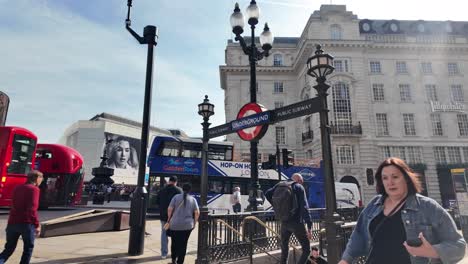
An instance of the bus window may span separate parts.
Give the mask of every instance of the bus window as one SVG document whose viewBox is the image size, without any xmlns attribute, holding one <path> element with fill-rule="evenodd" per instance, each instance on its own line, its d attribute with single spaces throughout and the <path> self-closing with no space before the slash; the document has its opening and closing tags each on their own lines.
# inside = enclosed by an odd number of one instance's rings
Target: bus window
<svg viewBox="0 0 468 264">
<path fill-rule="evenodd" d="M 187 143 L 183 143 L 182 148 L 182 157 L 191 158 L 201 158 L 202 154 L 201 149 L 201 144 Z"/>
<path fill-rule="evenodd" d="M 207 183 L 209 184 L 208 192 L 216 193 L 219 194 L 223 194 L 224 192 L 224 185 L 223 181 L 219 181 L 211 180 Z"/>
<path fill-rule="evenodd" d="M 180 144 L 177 142 L 170 141 L 166 141 L 164 142 L 163 142 L 162 146 L 158 151 L 158 155 L 163 156 L 168 156 L 177 157 L 179 156 L 180 148 Z"/>
<path fill-rule="evenodd" d="M 32 161 L 32 157 L 35 150 L 35 140 L 22 135 L 15 135 L 12 146 L 13 151 L 12 156 L 11 163 L 7 171 L 8 173 L 21 174 L 27 174 L 31 169 Z"/>
</svg>

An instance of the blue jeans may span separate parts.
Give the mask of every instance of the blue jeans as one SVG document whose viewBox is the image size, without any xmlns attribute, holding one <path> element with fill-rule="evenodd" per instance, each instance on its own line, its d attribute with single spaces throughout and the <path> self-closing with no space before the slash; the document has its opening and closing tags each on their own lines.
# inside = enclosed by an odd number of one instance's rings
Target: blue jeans
<svg viewBox="0 0 468 264">
<path fill-rule="evenodd" d="M 167 256 L 168 254 L 168 238 L 166 232 L 165 228 L 164 230 L 164 226 L 166 223 L 166 221 L 162 221 L 161 219 L 160 223 L 161 221 L 161 256 Z"/>
<path fill-rule="evenodd" d="M 16 248 L 19 237 L 21 236 L 24 244 L 22 257 L 21 258 L 20 264 L 29 264 L 31 259 L 34 246 L 35 234 L 35 226 L 32 224 L 28 224 L 15 224 L 7 225 L 6 232 L 6 242 L 4 250 L 0 254 L 0 264 L 5 263 L 8 259 L 13 253 Z"/>
</svg>

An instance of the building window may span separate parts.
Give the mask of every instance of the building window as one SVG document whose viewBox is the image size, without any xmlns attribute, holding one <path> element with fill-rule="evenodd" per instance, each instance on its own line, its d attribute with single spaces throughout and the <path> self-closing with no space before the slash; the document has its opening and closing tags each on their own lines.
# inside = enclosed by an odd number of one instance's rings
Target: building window
<svg viewBox="0 0 468 264">
<path fill-rule="evenodd" d="M 384 85 L 382 84 L 374 84 L 372 85 L 373 89 L 373 95 L 374 101 L 384 101 L 385 97 L 384 96 Z"/>
<path fill-rule="evenodd" d="M 460 73 L 459 71 L 458 64 L 456 63 L 449 63 L 447 64 L 448 68 L 448 74 L 451 75 L 456 75 Z"/>
<path fill-rule="evenodd" d="M 330 36 L 332 40 L 338 40 L 342 39 L 342 31 L 340 26 L 338 25 L 331 25 L 330 28 Z"/>
<path fill-rule="evenodd" d="M 411 94 L 410 85 L 408 84 L 401 84 L 399 85 L 400 93 L 400 98 L 402 102 L 410 102 L 411 100 Z"/>
<path fill-rule="evenodd" d="M 381 157 L 382 159 L 386 159 L 390 157 L 391 157 L 391 155 L 390 146 L 382 146 L 384 147 L 380 147 Z"/>
<path fill-rule="evenodd" d="M 467 163 L 468 163 L 468 147 L 462 147 L 462 149 L 464 157 L 464 162 Z"/>
<path fill-rule="evenodd" d="M 337 164 L 353 164 L 355 163 L 354 158 L 354 151 L 352 146 L 348 145 L 344 145 L 340 146 L 336 146 L 337 162 Z"/>
<path fill-rule="evenodd" d="M 280 101 L 277 101 L 273 104 L 275 105 L 275 109 L 278 108 L 280 108 L 284 106 L 284 102 Z"/>
<path fill-rule="evenodd" d="M 335 124 L 338 126 L 350 126 L 352 122 L 351 111 L 351 105 L 348 84 L 340 82 L 334 84 L 332 88 L 333 113 Z"/>
<path fill-rule="evenodd" d="M 274 82 L 274 93 L 283 93 L 284 89 L 283 91 L 283 82 Z"/>
<path fill-rule="evenodd" d="M 376 114 L 377 128 L 377 135 L 380 136 L 388 136 L 389 134 L 387 120 L 387 114 L 383 113 L 378 113 Z"/>
<path fill-rule="evenodd" d="M 452 100 L 455 102 L 464 102 L 464 95 L 462 85 L 456 84 L 458 85 L 451 85 L 451 90 Z"/>
<path fill-rule="evenodd" d="M 399 74 L 407 74 L 408 72 L 407 65 L 405 61 L 397 61 L 396 64 L 396 72 Z"/>
<path fill-rule="evenodd" d="M 422 149 L 421 147 L 409 146 L 405 148 L 407 148 L 407 154 L 406 161 L 411 164 L 415 164 L 422 163 Z"/>
<path fill-rule="evenodd" d="M 273 66 L 283 66 L 283 58 L 281 54 L 275 54 L 273 57 Z"/>
<path fill-rule="evenodd" d="M 431 114 L 430 119 L 431 117 L 432 129 L 432 134 L 435 136 L 442 136 L 443 134 L 443 132 L 441 118 L 440 114 Z"/>
<path fill-rule="evenodd" d="M 335 68 L 334 72 L 349 72 L 348 67 L 348 61 L 345 59 L 334 59 L 333 64 L 333 65 Z"/>
<path fill-rule="evenodd" d="M 448 159 L 449 163 L 456 164 L 462 163 L 461 155 L 459 147 L 447 147 L 448 155 Z"/>
<path fill-rule="evenodd" d="M 411 136 L 416 135 L 415 125 L 414 114 L 403 114 L 404 129 L 405 135 L 409 135 Z"/>
<path fill-rule="evenodd" d="M 381 73 L 381 66 L 380 61 L 371 61 L 370 64 L 370 72 L 373 73 Z"/>
<path fill-rule="evenodd" d="M 436 147 L 438 146 L 434 147 L 433 146 L 434 156 L 437 164 L 447 164 L 447 161 L 445 152 L 445 148 L 443 147 Z"/>
<path fill-rule="evenodd" d="M 282 144 L 282 145 L 286 144 L 286 140 L 285 127 L 277 126 L 275 128 L 276 139 L 276 143 L 278 144 Z"/>
<path fill-rule="evenodd" d="M 438 101 L 438 99 L 436 90 L 436 86 L 432 84 L 426 84 L 425 86 L 426 94 L 428 101 Z"/>
<path fill-rule="evenodd" d="M 306 151 L 306 158 L 308 159 L 312 159 L 313 157 L 313 151 L 310 149 Z"/>
<path fill-rule="evenodd" d="M 422 73 L 425 74 L 431 74 L 433 73 L 432 68 L 432 63 L 430 62 L 422 62 L 421 65 Z"/>
<path fill-rule="evenodd" d="M 461 136 L 468 136 L 468 118 L 467 114 L 457 114 L 457 118 L 460 135 Z"/>
</svg>

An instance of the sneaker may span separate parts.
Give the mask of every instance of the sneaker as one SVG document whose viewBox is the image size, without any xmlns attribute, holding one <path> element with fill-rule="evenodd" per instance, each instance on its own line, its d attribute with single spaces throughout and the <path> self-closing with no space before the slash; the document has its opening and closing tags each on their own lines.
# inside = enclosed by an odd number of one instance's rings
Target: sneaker
<svg viewBox="0 0 468 264">
<path fill-rule="evenodd" d="M 167 255 L 163 255 L 162 254 L 161 259 L 166 259 L 167 257 Z"/>
</svg>

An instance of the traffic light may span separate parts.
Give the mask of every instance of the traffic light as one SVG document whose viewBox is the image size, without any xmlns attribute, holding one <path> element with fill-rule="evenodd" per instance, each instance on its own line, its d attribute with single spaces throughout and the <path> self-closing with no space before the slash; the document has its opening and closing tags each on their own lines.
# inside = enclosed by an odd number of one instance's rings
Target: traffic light
<svg viewBox="0 0 468 264">
<path fill-rule="evenodd" d="M 294 165 L 294 159 L 292 151 L 285 148 L 283 148 L 282 151 L 283 167 L 286 168 L 287 168 Z"/>
<path fill-rule="evenodd" d="M 367 168 L 366 171 L 367 181 L 368 185 L 374 185 L 374 180 L 373 169 L 371 168 Z"/>
<path fill-rule="evenodd" d="M 272 154 L 269 154 L 269 158 L 268 161 L 262 163 L 262 169 L 276 169 L 276 155 Z"/>
</svg>

